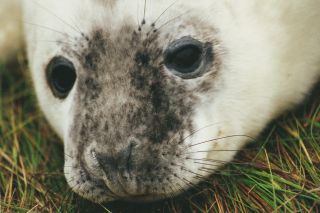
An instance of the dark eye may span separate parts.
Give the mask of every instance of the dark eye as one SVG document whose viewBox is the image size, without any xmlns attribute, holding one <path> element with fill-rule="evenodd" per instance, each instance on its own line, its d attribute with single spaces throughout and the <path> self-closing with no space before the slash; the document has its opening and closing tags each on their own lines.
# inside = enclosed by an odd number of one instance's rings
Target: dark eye
<svg viewBox="0 0 320 213">
<path fill-rule="evenodd" d="M 58 98 L 62 99 L 66 98 L 73 87 L 74 84 L 76 79 L 76 72 L 73 63 L 71 62 L 67 59 L 63 57 L 56 57 L 51 60 L 51 61 L 48 66 L 46 72 L 47 77 L 47 81 L 54 95 Z"/>
<path fill-rule="evenodd" d="M 203 70 L 204 66 L 206 62 L 206 50 L 205 46 L 201 42 L 190 37 L 184 37 L 170 44 L 168 48 L 165 52 L 164 61 L 166 67 L 175 74 L 183 78 L 193 78 L 198 76 Z"/>
<path fill-rule="evenodd" d="M 180 47 L 167 55 L 167 59 L 166 62 L 168 67 L 173 69 L 181 73 L 190 73 L 197 69 L 199 66 L 202 53 L 201 49 L 197 46 L 193 45 L 188 45 L 187 43 L 187 45 Z"/>
</svg>

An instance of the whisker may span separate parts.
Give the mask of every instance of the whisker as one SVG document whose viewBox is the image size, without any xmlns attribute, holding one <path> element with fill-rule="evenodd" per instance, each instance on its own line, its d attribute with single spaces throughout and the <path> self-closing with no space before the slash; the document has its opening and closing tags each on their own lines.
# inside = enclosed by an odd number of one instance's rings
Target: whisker
<svg viewBox="0 0 320 213">
<path fill-rule="evenodd" d="M 73 168 L 73 166 L 65 166 L 63 167 L 69 168 Z M 66 172 L 65 174 L 67 174 Z"/>
<path fill-rule="evenodd" d="M 199 191 L 202 189 L 200 188 L 198 188 L 200 187 L 196 185 L 184 178 L 180 178 L 179 176 L 176 177 L 186 184 L 191 188 L 193 188 Z"/>
<path fill-rule="evenodd" d="M 190 170 L 183 166 L 181 166 L 182 170 L 183 170 L 190 173 L 195 175 L 193 178 L 198 180 L 202 182 L 205 182 L 210 183 L 209 181 L 209 177 L 199 174 Z M 204 171 L 207 173 L 211 175 L 212 173 L 213 172 Z"/>
<path fill-rule="evenodd" d="M 167 145 L 171 143 L 174 139 L 175 137 L 179 135 L 180 136 L 182 135 L 180 133 L 182 132 L 176 132 L 173 136 L 168 139 L 170 140 L 167 140 Z"/>
<path fill-rule="evenodd" d="M 216 138 L 209 140 L 208 140 L 194 144 L 189 145 L 188 148 L 203 144 L 215 141 L 226 139 L 236 137 L 244 137 L 250 139 L 254 141 L 255 141 L 257 140 L 252 137 L 245 135 L 230 135 L 228 136 L 227 136 Z"/>
<path fill-rule="evenodd" d="M 137 13 L 136 17 L 137 19 L 137 23 L 139 31 L 141 30 L 141 27 L 139 19 L 139 2 L 141 1 L 138 0 L 137 3 Z"/>
<path fill-rule="evenodd" d="M 243 174 L 239 173 L 239 170 L 224 169 L 220 171 L 218 169 L 216 166 L 217 165 L 212 165 L 208 164 L 196 163 L 204 166 L 199 169 L 201 171 L 206 171 L 213 175 L 215 174 L 226 175 L 232 175 L 234 174 L 241 175 Z M 216 168 L 211 168 L 212 166 Z M 220 165 L 218 166 L 222 166 L 224 165 Z M 207 167 L 208 166 L 210 167 Z"/>
<path fill-rule="evenodd" d="M 40 4 L 40 3 L 35 0 L 34 1 L 34 3 L 38 5 L 38 6 L 49 14 L 53 16 L 59 20 L 64 24 L 69 27 L 69 28 L 73 30 L 81 35 L 82 35 L 81 31 L 79 31 L 73 26 L 58 16 L 50 10 L 44 6 Z"/>
<path fill-rule="evenodd" d="M 232 170 L 225 170 L 219 171 L 211 168 L 203 167 L 198 170 L 205 172 L 206 172 L 211 175 L 220 175 L 224 176 L 237 175 L 239 176 L 244 175 L 240 173 L 239 172 L 240 171 Z M 239 173 L 235 173 L 230 173 L 232 172 L 237 172 Z"/>
<path fill-rule="evenodd" d="M 59 41 L 55 40 L 33 40 L 31 41 L 38 42 L 45 42 L 52 43 L 63 44 L 70 45 L 71 47 L 72 43 Z"/>
<path fill-rule="evenodd" d="M 172 4 L 167 7 L 155 20 L 152 24 L 154 27 L 155 25 L 160 18 L 172 7 L 180 0 L 175 0 Z"/>
<path fill-rule="evenodd" d="M 179 187 L 179 191 L 183 194 L 183 193 L 187 193 L 187 190 L 182 187 L 179 183 L 177 183 L 175 184 Z"/>
<path fill-rule="evenodd" d="M 77 30 L 79 33 L 80 31 L 80 34 L 84 37 L 85 37 L 83 31 L 82 33 L 81 29 L 77 23 L 74 18 L 70 17 L 70 20 L 74 26 Z"/>
<path fill-rule="evenodd" d="M 71 176 L 73 177 L 67 179 L 66 182 L 69 184 L 73 181 L 75 180 L 75 176 Z"/>
<path fill-rule="evenodd" d="M 60 174 L 54 174 L 57 175 L 61 175 L 62 176 L 67 174 L 68 175 L 72 173 L 64 173 L 64 172 Z"/>
<path fill-rule="evenodd" d="M 184 141 L 195 134 L 205 129 L 216 125 L 222 123 L 220 122 L 216 122 L 218 123 L 208 125 L 201 128 L 197 130 L 193 130 L 189 135 L 184 138 L 183 139 L 181 143 L 183 143 L 183 141 Z"/>
<path fill-rule="evenodd" d="M 252 166 L 255 165 L 251 162 L 247 163 L 249 162 L 240 162 L 226 161 L 218 160 L 210 159 L 202 158 L 204 159 L 190 158 L 188 159 L 193 160 L 196 162 L 196 161 L 209 162 L 214 162 L 222 164 L 226 164 L 239 165 L 245 165 Z"/>
<path fill-rule="evenodd" d="M 184 180 L 188 182 L 191 186 L 193 188 L 200 191 L 203 189 L 198 185 L 193 183 L 187 179 L 185 178 L 183 178 Z"/>
<path fill-rule="evenodd" d="M 205 129 L 216 125 L 222 122 L 216 122 L 218 123 L 211 124 L 203 127 L 199 129 L 197 129 L 191 130 L 191 133 L 180 141 L 179 144 L 183 143 L 186 139 L 201 131 Z M 181 136 L 180 132 L 178 132 L 174 134 L 167 142 L 168 145 L 178 134 Z"/>
<path fill-rule="evenodd" d="M 74 158 L 72 157 L 70 157 L 72 156 L 66 153 L 64 153 L 64 155 L 72 159 Z"/>
<path fill-rule="evenodd" d="M 51 30 L 49 31 L 55 32 L 57 33 L 65 36 L 65 35 L 69 36 L 67 33 L 59 31 L 49 27 L 34 23 L 32 23 L 25 21 L 21 21 L 25 24 L 27 24 L 32 26 L 39 27 L 46 30 Z"/>
<path fill-rule="evenodd" d="M 175 20 L 181 17 L 191 11 L 192 10 L 189 10 L 181 14 L 180 15 L 173 18 L 169 20 L 163 24 L 161 25 L 157 28 L 158 30 L 162 28 L 170 23 Z"/>
<path fill-rule="evenodd" d="M 210 166 L 221 166 L 227 164 L 225 163 L 219 163 L 215 164 L 211 163 L 205 163 L 197 162 L 193 162 L 193 163 L 201 165 Z"/>
<path fill-rule="evenodd" d="M 177 190 L 176 191 L 175 185 L 171 184 L 169 186 L 172 192 L 172 197 L 175 197 L 175 195 L 174 195 Z"/>
<path fill-rule="evenodd" d="M 144 13 L 143 17 L 142 24 L 145 24 L 146 20 L 145 22 L 146 14 L 147 4 L 147 0 L 145 0 L 144 3 Z"/>
<path fill-rule="evenodd" d="M 172 188 L 173 184 L 169 184 L 169 188 L 171 189 L 170 198 L 174 198 L 175 197 L 174 194 L 175 190 Z"/>
<path fill-rule="evenodd" d="M 174 135 L 168 139 L 170 140 L 167 141 L 167 145 L 168 144 L 173 141 L 173 140 L 177 135 L 181 136 L 181 132 L 177 131 L 179 132 L 174 133 Z M 188 115 L 188 117 L 189 117 L 189 116 Z"/>
<path fill-rule="evenodd" d="M 72 187 L 74 191 L 79 191 L 80 187 L 81 187 L 81 183 L 77 183 L 73 186 Z"/>
<path fill-rule="evenodd" d="M 202 175 L 192 171 L 183 166 L 179 165 L 177 166 L 179 166 L 183 169 L 182 170 L 186 171 L 192 174 L 196 175 L 196 177 L 202 178 L 200 179 L 206 178 L 206 177 Z"/>
<path fill-rule="evenodd" d="M 201 153 L 219 152 L 232 152 L 245 151 L 249 151 L 256 150 L 258 149 L 235 149 L 233 150 L 229 149 L 231 150 L 223 149 L 218 149 L 220 150 L 216 149 L 218 150 L 205 150 L 201 151 L 187 152 L 180 155 L 188 154 Z"/>
</svg>

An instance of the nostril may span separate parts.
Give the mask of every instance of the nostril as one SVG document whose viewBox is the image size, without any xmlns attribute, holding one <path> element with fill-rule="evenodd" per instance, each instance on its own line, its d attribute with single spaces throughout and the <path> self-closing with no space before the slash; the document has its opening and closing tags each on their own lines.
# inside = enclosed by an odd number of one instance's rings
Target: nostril
<svg viewBox="0 0 320 213">
<path fill-rule="evenodd" d="M 118 168 L 118 164 L 116 159 L 112 156 L 108 154 L 96 152 L 94 150 L 92 153 L 92 156 L 95 160 L 99 166 L 105 173 L 106 174 L 116 171 Z"/>
<path fill-rule="evenodd" d="M 130 172 L 132 168 L 132 152 L 135 146 L 136 148 L 137 144 L 133 141 L 132 141 L 129 146 L 128 155 L 126 164 L 126 168 L 130 175 L 132 174 Z"/>
<path fill-rule="evenodd" d="M 131 149 L 137 146 L 140 142 L 139 140 L 134 137 L 129 137 L 128 141 L 129 147 L 129 149 Z"/>
<path fill-rule="evenodd" d="M 95 150 L 91 150 L 91 157 L 106 174 L 107 174 L 111 172 L 121 172 L 119 173 L 127 172 L 130 174 L 131 169 L 132 171 L 133 163 L 134 150 L 138 143 L 134 140 L 130 140 L 128 146 L 125 148 L 117 152 L 102 153 Z"/>
<path fill-rule="evenodd" d="M 93 160 L 97 160 L 97 158 L 96 151 L 93 149 L 90 151 L 91 157 Z"/>
<path fill-rule="evenodd" d="M 135 141 L 130 141 L 130 144 L 128 148 L 129 155 L 131 156 L 132 152 L 135 147 L 137 147 L 138 143 Z"/>
</svg>

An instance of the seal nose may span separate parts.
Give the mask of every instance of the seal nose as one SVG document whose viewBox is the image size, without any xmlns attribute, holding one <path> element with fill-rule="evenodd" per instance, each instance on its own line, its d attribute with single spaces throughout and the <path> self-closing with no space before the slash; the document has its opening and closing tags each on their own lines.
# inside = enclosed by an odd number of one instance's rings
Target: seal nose
<svg viewBox="0 0 320 213">
<path fill-rule="evenodd" d="M 101 168 L 105 173 L 105 174 L 116 173 L 124 173 L 128 171 L 129 175 L 132 168 L 132 152 L 136 145 L 136 143 L 134 142 L 130 142 L 130 144 L 125 148 L 114 154 L 115 153 L 102 153 L 96 152 L 96 158 Z"/>
<path fill-rule="evenodd" d="M 104 153 L 98 150 L 94 151 L 94 155 L 95 161 L 99 166 L 100 173 L 98 178 L 100 178 L 113 193 L 119 196 L 127 196 L 133 194 L 137 191 L 137 186 L 135 180 L 134 182 L 134 177 L 131 173 L 133 169 L 133 162 L 135 161 L 133 153 L 134 149 L 137 144 L 130 142 L 126 147 L 116 151 Z"/>
</svg>

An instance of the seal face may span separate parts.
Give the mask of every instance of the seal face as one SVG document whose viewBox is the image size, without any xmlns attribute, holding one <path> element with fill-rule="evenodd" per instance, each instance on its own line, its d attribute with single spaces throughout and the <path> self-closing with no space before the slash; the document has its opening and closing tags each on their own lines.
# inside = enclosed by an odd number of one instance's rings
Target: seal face
<svg viewBox="0 0 320 213">
<path fill-rule="evenodd" d="M 24 9 L 26 20 L 37 25 L 25 27 L 31 71 L 40 105 L 48 120 L 63 140 L 65 145 L 65 176 L 73 190 L 84 197 L 96 202 L 103 202 L 118 199 L 145 201 L 160 199 L 176 195 L 208 177 L 222 165 L 230 161 L 239 149 L 251 138 L 257 136 L 270 120 L 302 99 L 319 77 L 320 57 L 320 30 L 317 25 L 320 21 L 319 2 L 291 3 L 289 13 L 286 9 L 289 2 L 267 1 L 257 4 L 250 0 L 238 1 L 177 1 L 173 3 L 166 0 L 153 1 L 146 5 L 146 1 L 118 0 L 84 0 L 81 4 L 75 0 L 65 2 L 45 0 L 43 4 L 51 11 L 25 0 Z M 303 37 L 301 32 L 308 32 L 308 36 Z"/>
<path fill-rule="evenodd" d="M 189 145 L 184 138 L 193 133 L 195 127 L 192 119 L 198 104 L 202 102 L 201 97 L 209 90 L 215 88 L 209 83 L 217 77 L 219 56 L 214 56 L 212 41 L 200 41 L 190 37 L 183 37 L 171 42 L 169 39 L 166 50 L 162 44 L 166 38 L 162 37 L 160 30 L 153 26 L 146 30 L 146 24 L 142 24 L 140 31 L 135 25 L 126 24 L 111 35 L 106 29 L 94 29 L 89 35 L 79 39 L 83 46 L 79 49 L 70 52 L 71 58 L 77 58 L 81 63 L 78 74 L 74 97 L 74 119 L 71 126 L 70 139 L 78 149 L 71 154 L 81 166 L 80 172 L 85 174 L 81 179 L 83 183 L 98 186 L 105 185 L 110 196 L 132 199 L 146 198 L 152 194 L 151 199 L 157 199 L 176 192 L 173 183 L 179 183 L 181 188 L 194 181 L 190 179 L 194 172 L 183 176 L 189 169 L 185 164 L 192 157 L 189 153 Z M 85 192 L 79 190 L 83 195 L 94 194 L 98 188 L 92 187 Z M 71 50 L 73 47 L 66 45 L 65 50 Z"/>
</svg>

